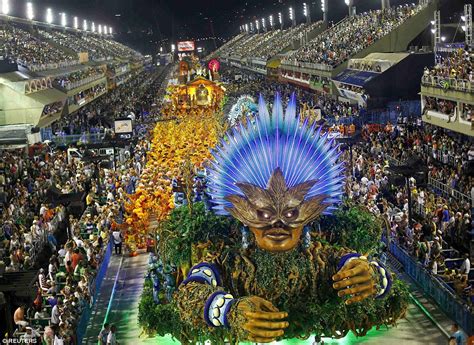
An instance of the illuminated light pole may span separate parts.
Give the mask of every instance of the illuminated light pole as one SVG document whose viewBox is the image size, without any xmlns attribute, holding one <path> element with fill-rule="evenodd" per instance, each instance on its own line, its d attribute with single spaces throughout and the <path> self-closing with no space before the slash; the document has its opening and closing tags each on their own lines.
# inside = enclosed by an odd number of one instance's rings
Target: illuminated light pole
<svg viewBox="0 0 474 345">
<path fill-rule="evenodd" d="M 293 9 L 291 6 L 289 9 L 289 17 L 292 23 L 293 28 L 295 25 L 296 27 L 296 20 Z"/>
<path fill-rule="evenodd" d="M 321 9 L 323 13 L 323 21 L 326 22 L 327 22 L 328 3 L 328 0 L 321 0 Z"/>
<path fill-rule="evenodd" d="M 265 18 L 263 18 L 261 19 L 262 25 L 263 32 L 264 31 L 266 32 L 267 31 L 266 28 L 266 23 Z"/>
<path fill-rule="evenodd" d="M 33 20 L 34 18 L 34 14 L 33 3 L 31 2 L 27 2 L 26 7 L 26 15 L 29 20 Z"/>
<path fill-rule="evenodd" d="M 2 4 L 1 8 L 2 14 L 7 15 L 10 13 L 10 5 L 9 0 L 2 0 Z"/>
<path fill-rule="evenodd" d="M 46 21 L 48 24 L 52 24 L 53 20 L 53 14 L 51 8 L 47 8 L 46 13 Z"/>
<path fill-rule="evenodd" d="M 471 47 L 474 44 L 472 36 L 473 31 L 472 14 L 472 5 L 467 3 L 464 7 L 464 14 L 461 18 L 464 23 L 464 25 L 462 25 L 462 28 L 465 33 L 465 40 L 467 47 Z"/>
<path fill-rule="evenodd" d="M 100 23 L 98 26 L 98 31 L 99 35 L 102 35 L 102 26 Z"/>
<path fill-rule="evenodd" d="M 96 29 L 95 23 L 93 22 L 92 21 L 91 28 L 92 33 L 95 33 Z"/>
<path fill-rule="evenodd" d="M 259 27 L 260 29 L 259 25 L 259 21 L 257 20 L 255 21 L 257 33 L 259 33 Z"/>
<path fill-rule="evenodd" d="M 311 18 L 309 8 L 306 3 L 307 2 L 303 3 L 303 13 L 306 18 L 307 24 L 310 24 L 311 22 Z"/>
<path fill-rule="evenodd" d="M 283 21 L 282 14 L 280 11 L 278 14 L 279 22 L 281 30 L 283 30 Z"/>
<path fill-rule="evenodd" d="M 269 21 L 271 29 L 273 29 L 273 15 L 270 15 L 269 17 Z"/>
<path fill-rule="evenodd" d="M 390 0 L 381 0 L 381 6 L 382 10 L 387 9 L 391 8 L 390 7 Z"/>
<path fill-rule="evenodd" d="M 249 30 L 249 25 L 247 24 L 245 24 L 245 30 L 248 34 Z"/>
<path fill-rule="evenodd" d="M 250 22 L 250 31 L 253 32 L 254 30 L 253 26 L 253 22 Z"/>
<path fill-rule="evenodd" d="M 176 49 L 176 47 L 174 43 L 172 44 L 171 45 L 171 49 L 172 53 L 174 53 Z"/>
<path fill-rule="evenodd" d="M 113 31 L 112 27 L 109 27 L 109 35 L 113 35 Z"/>
<path fill-rule="evenodd" d="M 63 11 L 61 14 L 60 12 L 61 20 L 61 26 L 66 27 L 67 23 L 67 20 L 66 15 Z"/>
<path fill-rule="evenodd" d="M 352 0 L 344 0 L 346 5 L 348 6 L 349 16 L 352 16 L 356 14 L 356 9 L 354 5 L 353 6 L 354 1 Z"/>
<path fill-rule="evenodd" d="M 78 18 L 76 15 L 73 19 L 73 26 L 77 31 L 79 28 L 79 23 Z"/>
<path fill-rule="evenodd" d="M 88 31 L 88 24 L 87 20 L 84 19 L 83 22 L 83 29 L 84 31 Z"/>
</svg>

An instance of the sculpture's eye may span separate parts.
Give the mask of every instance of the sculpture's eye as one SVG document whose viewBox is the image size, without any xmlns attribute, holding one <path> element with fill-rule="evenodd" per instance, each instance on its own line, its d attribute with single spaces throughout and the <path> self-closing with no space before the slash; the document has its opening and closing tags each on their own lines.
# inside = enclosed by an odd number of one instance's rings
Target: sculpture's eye
<svg viewBox="0 0 474 345">
<path fill-rule="evenodd" d="M 273 218 L 274 215 L 272 211 L 264 209 L 260 209 L 262 210 L 257 210 L 257 215 L 260 220 L 267 221 Z"/>
<path fill-rule="evenodd" d="M 298 210 L 296 209 L 289 209 L 285 211 L 284 214 L 283 214 L 286 219 L 294 219 L 298 217 Z"/>
</svg>

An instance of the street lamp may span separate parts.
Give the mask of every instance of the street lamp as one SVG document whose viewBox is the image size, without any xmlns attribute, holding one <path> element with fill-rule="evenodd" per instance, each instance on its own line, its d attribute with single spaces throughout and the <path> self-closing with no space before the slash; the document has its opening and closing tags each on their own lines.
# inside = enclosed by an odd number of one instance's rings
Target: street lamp
<svg viewBox="0 0 474 345">
<path fill-rule="evenodd" d="M 7 15 L 8 15 L 10 11 L 10 7 L 9 0 L 4 0 L 2 1 L 2 5 L 1 10 L 2 8 L 2 14 Z"/>
<path fill-rule="evenodd" d="M 79 29 L 78 17 L 76 15 L 73 19 L 73 23 L 74 23 L 73 25 L 76 30 Z"/>
<path fill-rule="evenodd" d="M 50 24 L 53 22 L 53 14 L 51 8 L 47 8 L 46 13 L 46 21 L 49 25 Z"/>
<path fill-rule="evenodd" d="M 34 11 L 32 2 L 27 2 L 26 7 L 26 15 L 29 20 L 33 20 L 34 18 Z"/>
</svg>

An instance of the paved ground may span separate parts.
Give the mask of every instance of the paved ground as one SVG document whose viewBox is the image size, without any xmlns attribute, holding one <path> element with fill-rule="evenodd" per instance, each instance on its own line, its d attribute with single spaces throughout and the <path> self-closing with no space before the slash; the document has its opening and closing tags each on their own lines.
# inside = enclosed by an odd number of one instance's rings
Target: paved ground
<svg viewBox="0 0 474 345">
<path fill-rule="evenodd" d="M 109 265 L 109 269 L 102 286 L 100 294 L 83 343 L 88 344 L 97 344 L 97 335 L 101 328 L 116 278 L 117 282 L 108 317 L 108 322 L 115 324 L 118 328 L 117 338 L 121 345 L 134 344 L 147 344 L 172 345 L 180 344 L 169 337 L 163 338 L 147 338 L 141 334 L 137 321 L 139 299 L 142 291 L 144 278 L 148 259 L 148 255 L 144 253 L 134 258 L 113 256 Z M 352 335 L 340 340 L 327 339 L 325 344 L 338 344 L 351 345 L 355 344 L 374 345 L 443 345 L 447 343 L 447 337 L 426 316 L 417 305 L 410 304 L 406 319 L 400 321 L 396 328 L 377 330 L 373 329 L 366 337 L 358 339 Z M 413 293 L 423 302 L 425 308 L 433 315 L 443 328 L 449 328 L 450 321 L 428 300 L 415 289 Z M 273 344 L 308 345 L 312 343 L 311 339 L 307 341 L 296 340 L 282 342 Z"/>
</svg>

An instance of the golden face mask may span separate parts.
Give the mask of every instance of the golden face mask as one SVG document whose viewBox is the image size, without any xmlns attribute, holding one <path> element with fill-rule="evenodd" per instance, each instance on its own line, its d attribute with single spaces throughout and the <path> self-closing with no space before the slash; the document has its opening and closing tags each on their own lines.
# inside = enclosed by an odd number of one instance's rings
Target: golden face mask
<svg viewBox="0 0 474 345">
<path fill-rule="evenodd" d="M 291 188 L 287 187 L 282 171 L 278 167 L 271 175 L 266 189 L 247 183 L 236 183 L 245 196 L 245 197 L 236 194 L 225 197 L 233 205 L 225 210 L 249 227 L 254 234 L 259 248 L 271 251 L 287 251 L 296 247 L 300 239 L 303 227 L 317 218 L 329 205 L 322 202 L 328 197 L 324 195 L 318 195 L 305 200 L 305 196 L 317 181 L 313 180 L 307 181 Z"/>
</svg>

